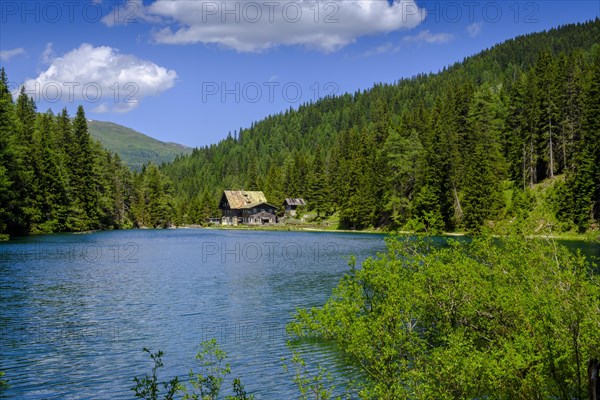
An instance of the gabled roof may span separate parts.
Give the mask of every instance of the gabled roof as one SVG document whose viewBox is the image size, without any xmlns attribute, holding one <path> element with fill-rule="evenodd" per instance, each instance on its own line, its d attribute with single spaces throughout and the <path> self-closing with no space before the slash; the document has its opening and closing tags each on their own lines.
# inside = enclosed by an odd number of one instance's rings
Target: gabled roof
<svg viewBox="0 0 600 400">
<path fill-rule="evenodd" d="M 284 204 L 292 206 L 305 206 L 306 204 L 303 198 L 285 198 L 284 203 Z"/>
<path fill-rule="evenodd" d="M 267 204 L 276 209 L 278 207 L 273 206 L 268 203 L 264 194 L 262 191 L 247 191 L 239 190 L 235 191 L 231 190 L 224 190 L 223 195 L 226 199 L 231 209 L 247 209 L 255 207 L 262 204 Z"/>
</svg>

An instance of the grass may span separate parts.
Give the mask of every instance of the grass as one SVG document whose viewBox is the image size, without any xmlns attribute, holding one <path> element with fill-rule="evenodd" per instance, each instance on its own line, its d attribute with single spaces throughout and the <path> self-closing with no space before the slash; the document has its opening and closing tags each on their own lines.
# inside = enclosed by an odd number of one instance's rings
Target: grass
<svg viewBox="0 0 600 400">
<path fill-rule="evenodd" d="M 177 155 L 191 153 L 192 149 L 182 145 L 174 143 L 166 143 L 145 135 L 132 129 L 111 122 L 95 121 L 88 121 L 88 126 L 91 136 L 100 141 L 106 149 L 119 155 L 124 162 L 131 168 L 135 170 L 140 170 L 143 165 L 151 161 L 157 164 L 173 161 Z"/>
</svg>

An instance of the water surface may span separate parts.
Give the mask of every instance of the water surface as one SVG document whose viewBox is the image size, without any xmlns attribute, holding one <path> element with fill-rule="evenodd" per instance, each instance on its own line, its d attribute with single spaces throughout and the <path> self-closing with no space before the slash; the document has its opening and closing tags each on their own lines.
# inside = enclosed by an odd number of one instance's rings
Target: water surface
<svg viewBox="0 0 600 400">
<path fill-rule="evenodd" d="M 6 394 L 9 398 L 45 399 L 95 398 L 106 399 L 132 398 L 132 377 L 150 372 L 150 359 L 141 351 L 143 347 L 165 351 L 163 377 L 187 376 L 201 341 L 215 338 L 230 357 L 232 377 L 239 376 L 249 392 L 259 398 L 280 399 L 297 396 L 296 387 L 281 366 L 281 357 L 290 357 L 284 328 L 296 308 L 320 305 L 329 297 L 331 290 L 347 270 L 348 254 L 355 254 L 360 260 L 384 248 L 383 235 L 326 233 L 181 229 L 104 232 L 86 235 L 61 234 L 25 238 L 0 244 L 0 335 L 0 368 L 10 380 L 10 388 Z M 349 370 L 348 365 L 331 345 L 309 345 L 311 360 L 318 361 L 343 376 Z"/>
<path fill-rule="evenodd" d="M 353 254 L 359 261 L 384 249 L 384 235 L 342 233 L 179 229 L 104 232 L 86 235 L 61 234 L 29 237 L 0 244 L 0 368 L 11 382 L 5 398 L 34 399 L 132 399 L 132 377 L 150 373 L 150 360 L 140 349 L 163 350 L 166 354 L 162 377 L 185 376 L 193 364 L 200 341 L 214 338 L 229 355 L 233 377 L 240 377 L 248 392 L 260 399 L 286 399 L 298 397 L 296 387 L 281 366 L 281 357 L 290 357 L 284 328 L 295 309 L 322 305 L 348 268 L 348 255 Z M 310 353 L 306 358 L 328 368 L 340 382 L 357 373 L 331 344 L 309 343 L 301 348 Z M 570 249 L 600 257 L 600 245 L 592 243 L 564 241 Z"/>
</svg>

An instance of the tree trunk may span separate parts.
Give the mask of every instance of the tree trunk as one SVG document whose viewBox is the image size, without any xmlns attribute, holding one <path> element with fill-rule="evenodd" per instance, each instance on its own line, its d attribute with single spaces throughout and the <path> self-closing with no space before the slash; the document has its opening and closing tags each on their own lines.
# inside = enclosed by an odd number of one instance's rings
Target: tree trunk
<svg viewBox="0 0 600 400">
<path fill-rule="evenodd" d="M 455 206 L 455 216 L 458 221 L 462 221 L 464 215 L 457 192 L 455 185 L 453 185 L 453 191 Z"/>
<path fill-rule="evenodd" d="M 552 131 L 552 120 L 550 117 L 549 136 L 549 160 L 550 178 L 554 178 L 554 159 Z"/>
<path fill-rule="evenodd" d="M 529 164 L 530 182 L 529 187 L 532 188 L 537 181 L 536 172 L 536 166 L 534 160 L 534 146 L 533 139 L 530 140 L 529 156 L 530 160 L 529 159 Z"/>
<path fill-rule="evenodd" d="M 600 364 L 597 359 L 590 359 L 588 363 L 588 370 L 589 392 L 589 400 L 600 400 Z"/>
</svg>

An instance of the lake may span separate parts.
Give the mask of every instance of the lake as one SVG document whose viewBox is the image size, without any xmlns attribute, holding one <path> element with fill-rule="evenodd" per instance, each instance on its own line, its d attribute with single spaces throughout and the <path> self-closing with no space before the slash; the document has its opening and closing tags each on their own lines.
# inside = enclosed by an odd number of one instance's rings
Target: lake
<svg viewBox="0 0 600 400">
<path fill-rule="evenodd" d="M 204 229 L 114 231 L 82 235 L 66 234 L 36 236 L 0 243 L 0 370 L 5 371 L 10 387 L 4 397 L 26 399 L 133 398 L 133 377 L 150 373 L 150 358 L 141 351 L 143 347 L 166 352 L 160 377 L 187 376 L 201 341 L 215 338 L 228 355 L 233 377 L 240 377 L 247 391 L 259 399 L 284 399 L 297 397 L 296 385 L 282 367 L 281 357 L 291 357 L 284 328 L 296 308 L 323 305 L 348 267 L 348 256 L 353 253 L 359 261 L 384 249 L 384 235 L 354 233 L 255 231 Z M 313 342 L 301 346 L 310 361 L 322 364 L 341 380 L 358 375 L 334 346 Z M 565 241 L 572 248 L 580 248 L 585 254 L 600 256 L 598 244 Z"/>
<path fill-rule="evenodd" d="M 297 307 L 315 306 L 324 303 L 347 268 L 348 255 L 353 254 L 362 259 L 384 248 L 383 235 L 357 234 L 190 229 L 116 231 L 82 235 L 62 234 L 31 237 L 0 244 L 0 335 L 0 367 L 11 381 L 7 397 L 36 399 L 49 398 L 132 398 L 132 378 L 151 372 L 150 358 L 141 351 L 143 347 L 165 351 L 163 377 L 187 376 L 202 340 L 215 338 L 228 355 L 233 377 L 239 376 L 248 391 L 258 398 L 289 399 L 297 392 L 292 380 L 282 368 L 281 357 L 290 357 L 284 327 Z M 347 365 L 332 348 L 323 344 L 310 346 L 311 359 L 342 372 Z"/>
</svg>

